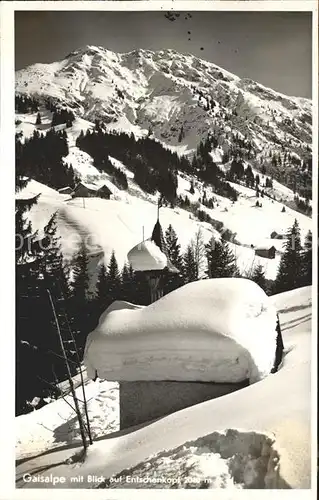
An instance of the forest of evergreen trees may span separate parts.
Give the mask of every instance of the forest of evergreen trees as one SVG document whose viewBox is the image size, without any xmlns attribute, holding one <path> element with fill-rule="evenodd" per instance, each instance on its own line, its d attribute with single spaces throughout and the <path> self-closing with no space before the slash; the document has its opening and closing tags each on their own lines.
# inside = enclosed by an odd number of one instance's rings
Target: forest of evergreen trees
<svg viewBox="0 0 319 500">
<path fill-rule="evenodd" d="M 67 135 L 65 131 L 57 131 L 50 129 L 45 135 L 36 130 L 30 138 L 22 142 L 19 136 L 16 136 L 16 169 L 19 175 L 29 177 L 50 187 L 57 189 L 67 186 L 73 187 L 78 180 L 72 167 L 65 164 L 62 158 L 68 155 L 68 150 Z"/>
<path fill-rule="evenodd" d="M 39 103 L 35 98 L 29 97 L 25 95 L 18 95 L 18 93 L 15 97 L 15 111 L 22 114 L 33 113 L 37 112 L 39 108 Z"/>
<path fill-rule="evenodd" d="M 94 164 L 98 169 L 112 174 L 114 168 L 109 160 L 109 156 L 113 156 L 125 164 L 134 174 L 134 181 L 145 191 L 152 194 L 158 191 L 164 200 L 175 207 L 177 199 L 177 175 L 178 171 L 192 175 L 212 186 L 217 194 L 237 200 L 237 192 L 225 180 L 225 175 L 212 160 L 209 154 L 208 140 L 200 145 L 191 164 L 186 157 L 181 157 L 167 149 L 163 147 L 161 143 L 149 137 L 136 139 L 134 134 L 128 135 L 124 133 L 112 133 L 106 132 L 101 124 L 96 123 L 95 128 L 85 133 L 81 132 L 75 143 L 78 147 L 92 156 L 94 160 Z"/>
</svg>

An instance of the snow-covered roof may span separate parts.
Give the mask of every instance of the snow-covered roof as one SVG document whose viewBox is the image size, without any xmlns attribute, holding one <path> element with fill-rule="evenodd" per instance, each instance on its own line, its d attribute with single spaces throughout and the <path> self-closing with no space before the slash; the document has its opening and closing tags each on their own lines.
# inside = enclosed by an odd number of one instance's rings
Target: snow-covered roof
<svg viewBox="0 0 319 500">
<path fill-rule="evenodd" d="M 151 238 L 140 243 L 130 250 L 127 256 L 128 260 L 132 267 L 136 271 L 140 271 L 163 270 L 167 265 L 167 258 L 166 256 L 155 243 Z"/>
<path fill-rule="evenodd" d="M 88 189 L 93 191 L 97 191 L 99 188 L 100 187 L 95 184 L 81 181 L 76 185 L 75 190 L 79 187 L 82 186 L 86 187 Z"/>
<path fill-rule="evenodd" d="M 106 190 L 110 193 L 112 193 L 111 189 L 104 183 L 100 186 L 99 185 L 98 191 L 102 190 Z"/>
<path fill-rule="evenodd" d="M 77 184 L 75 188 L 75 191 L 78 187 L 83 186 L 92 191 L 94 191 L 96 192 L 104 188 L 108 189 L 112 194 L 113 190 L 112 187 L 114 186 L 109 182 L 107 180 L 103 180 L 97 184 L 82 181 Z"/>
<path fill-rule="evenodd" d="M 122 303 L 120 307 L 109 309 L 101 316 L 98 326 L 87 338 L 84 361 L 89 377 L 94 378 L 97 372 L 98 377 L 118 381 L 151 380 L 204 381 L 236 383 L 248 379 L 252 382 L 262 379 L 270 373 L 274 363 L 276 344 L 276 310 L 271 305 L 269 298 L 257 284 L 247 279 L 231 278 L 223 278 L 197 281 L 183 286 L 144 308 L 133 309 Z"/>
</svg>

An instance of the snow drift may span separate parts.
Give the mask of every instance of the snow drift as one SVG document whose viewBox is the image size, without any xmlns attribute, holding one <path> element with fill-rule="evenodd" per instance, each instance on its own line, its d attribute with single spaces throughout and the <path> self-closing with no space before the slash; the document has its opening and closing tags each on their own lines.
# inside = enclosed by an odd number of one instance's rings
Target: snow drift
<svg viewBox="0 0 319 500">
<path fill-rule="evenodd" d="M 17 488 L 47 488 L 51 486 L 43 483 L 30 483 L 23 480 L 23 474 L 41 475 L 41 479 L 48 479 L 52 475 L 66 478 L 66 484 L 57 484 L 54 488 L 94 488 L 99 484 L 87 478 L 103 476 L 107 479 L 120 475 L 153 475 L 156 467 L 160 476 L 176 479 L 183 477 L 198 480 L 198 488 L 214 469 L 215 479 L 210 485 L 221 488 L 232 488 L 232 478 L 236 478 L 237 486 L 247 488 L 256 487 L 248 478 L 254 479 L 254 472 L 258 466 L 259 477 L 265 484 L 257 487 L 272 488 L 299 488 L 298 498 L 312 493 L 311 486 L 311 471 L 315 473 L 311 458 L 311 428 L 312 405 L 311 400 L 311 366 L 316 357 L 311 331 L 312 317 L 312 287 L 305 287 L 270 297 L 270 301 L 279 313 L 284 343 L 286 347 L 282 368 L 276 373 L 255 384 L 225 396 L 189 407 L 144 426 L 117 434 L 109 435 L 90 446 L 86 461 L 76 467 L 69 463 L 70 456 L 81 451 L 80 447 L 55 450 L 20 464 L 17 468 Z M 56 412 L 54 403 L 28 415 L 28 422 L 37 421 L 44 412 Z M 38 427 L 39 434 L 44 425 L 50 426 L 52 421 L 44 420 Z M 84 481 L 79 483 L 73 480 L 74 475 L 83 475 Z M 179 449 L 185 451 L 185 459 L 178 458 Z M 283 493 L 278 491 L 277 497 L 282 499 Z M 280 460 L 275 464 L 276 453 Z M 148 484 L 150 489 L 157 485 Z M 267 462 L 267 474 L 264 468 Z"/>
<path fill-rule="evenodd" d="M 214 488 L 241 489 L 271 489 L 279 487 L 287 488 L 285 482 L 280 479 L 279 474 L 280 458 L 275 448 L 275 438 L 254 432 L 246 432 L 229 429 L 224 432 L 214 432 L 207 436 L 201 437 L 194 441 L 188 442 L 174 449 L 158 453 L 130 469 L 125 470 L 102 483 L 98 488 L 145 488 L 178 489 L 182 488 L 193 489 L 210 489 Z"/>
<path fill-rule="evenodd" d="M 222 278 L 190 283 L 174 291 L 147 307 L 135 309 L 125 302 L 104 312 L 96 329 L 88 336 L 85 349 L 84 362 L 89 377 L 93 378 L 97 376 L 112 381 L 163 380 L 188 381 L 202 381 L 220 383 L 234 383 L 249 379 L 251 383 L 268 376 L 273 366 L 276 344 L 276 310 L 271 304 L 265 292 L 256 284 L 250 280 L 238 278 Z"/>
</svg>

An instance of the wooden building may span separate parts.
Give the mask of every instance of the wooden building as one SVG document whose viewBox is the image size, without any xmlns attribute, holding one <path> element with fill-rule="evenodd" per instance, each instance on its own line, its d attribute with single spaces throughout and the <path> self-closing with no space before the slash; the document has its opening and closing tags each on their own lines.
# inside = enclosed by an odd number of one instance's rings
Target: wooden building
<svg viewBox="0 0 319 500">
<path fill-rule="evenodd" d="M 278 233 L 275 231 L 273 231 L 270 236 L 271 239 L 284 239 L 285 237 L 286 236 L 282 233 Z"/>
<path fill-rule="evenodd" d="M 111 195 L 113 194 L 111 190 L 104 184 L 97 190 L 97 195 L 95 196 L 105 199 L 110 199 Z"/>
<path fill-rule="evenodd" d="M 97 197 L 105 199 L 110 199 L 110 197 L 113 193 L 111 191 L 105 184 L 100 186 L 95 185 L 82 182 L 81 182 L 77 184 L 72 193 L 72 197 L 74 198 L 79 197 L 85 197 L 83 198 L 92 197 Z"/>
<path fill-rule="evenodd" d="M 255 255 L 256 255 L 260 257 L 271 259 L 274 259 L 276 255 L 276 248 L 273 246 L 269 247 L 260 247 L 255 249 Z"/>
</svg>

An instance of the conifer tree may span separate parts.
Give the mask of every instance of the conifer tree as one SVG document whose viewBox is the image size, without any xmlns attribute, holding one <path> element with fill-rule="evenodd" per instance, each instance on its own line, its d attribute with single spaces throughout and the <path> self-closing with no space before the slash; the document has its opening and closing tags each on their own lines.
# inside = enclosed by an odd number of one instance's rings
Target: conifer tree
<svg viewBox="0 0 319 500">
<path fill-rule="evenodd" d="M 175 274 L 171 275 L 169 274 L 165 277 L 164 290 L 164 295 L 178 288 L 184 284 L 183 274 L 182 276 L 183 261 L 182 256 L 180 250 L 180 246 L 176 233 L 171 224 L 170 224 L 165 233 L 165 238 L 168 255 L 172 263 L 180 272 L 179 274 Z"/>
<path fill-rule="evenodd" d="M 16 311 L 16 382 L 15 386 L 16 392 L 16 415 L 30 411 L 26 401 L 31 401 L 38 391 L 40 392 L 41 385 L 37 379 L 34 370 L 38 360 L 37 343 L 38 329 L 34 315 L 39 313 L 34 306 L 38 304 L 37 300 L 39 279 L 39 267 L 42 257 L 36 243 L 37 233 L 32 231 L 32 226 L 28 218 L 28 212 L 37 201 L 37 197 L 27 200 L 17 200 L 15 212 L 16 238 L 16 285 L 15 289 L 16 293 L 15 307 Z M 23 178 L 17 156 L 16 159 L 16 192 L 20 191 L 27 186 L 29 179 Z"/>
<path fill-rule="evenodd" d="M 90 317 L 91 305 L 89 295 L 89 281 L 88 266 L 89 262 L 86 247 L 84 242 L 82 242 L 78 252 L 73 260 L 72 271 L 72 291 L 73 295 L 72 310 L 75 320 L 75 325 L 77 333 L 76 339 L 79 346 L 84 346 L 86 337 L 89 332 L 91 324 Z"/>
<path fill-rule="evenodd" d="M 196 264 L 193 246 L 189 244 L 183 256 L 183 275 L 184 281 L 185 283 L 189 283 L 197 280 L 198 278 L 198 269 Z"/>
<path fill-rule="evenodd" d="M 41 120 L 41 116 L 39 112 L 38 111 L 36 121 L 36 125 L 41 125 L 42 121 Z"/>
<path fill-rule="evenodd" d="M 264 270 L 262 265 L 257 265 L 254 269 L 251 276 L 251 280 L 258 284 L 266 293 L 267 291 L 267 284 Z"/>
<path fill-rule="evenodd" d="M 75 312 L 73 305 L 74 298 L 69 281 L 69 275 L 63 261 L 63 256 L 61 251 L 60 238 L 56 236 L 57 228 L 56 214 L 55 212 L 44 229 L 44 237 L 40 242 L 41 249 L 44 251 L 44 259 L 41 271 L 43 275 L 45 288 L 50 294 L 51 308 L 49 305 L 47 293 L 45 293 L 45 301 L 48 307 L 51 329 L 50 337 L 46 337 L 43 349 L 48 349 L 52 354 L 55 374 L 59 380 L 66 378 L 68 374 L 66 365 L 63 360 L 63 354 L 56 333 L 56 321 L 53 316 L 52 303 L 54 304 L 54 310 L 61 330 L 61 334 L 63 338 L 65 351 L 71 361 L 71 367 L 72 373 L 76 373 L 76 366 L 80 364 L 77 358 L 77 349 L 81 350 L 84 346 L 80 344 L 76 345 L 75 341 L 77 330 Z M 45 377 L 50 380 L 54 384 L 55 380 L 52 371 Z"/>
<path fill-rule="evenodd" d="M 87 299 L 89 284 L 88 265 L 89 261 L 85 244 L 82 242 L 80 246 L 79 250 L 74 259 L 73 264 L 73 281 L 72 285 L 74 294 L 76 297 L 78 302 L 84 304 Z"/>
<path fill-rule="evenodd" d="M 96 301 L 98 312 L 98 316 L 108 307 L 109 303 L 109 288 L 107 272 L 105 264 L 103 263 L 99 270 L 97 282 L 96 287 Z"/>
<path fill-rule="evenodd" d="M 109 264 L 107 270 L 107 276 L 109 291 L 109 298 L 111 304 L 114 301 L 119 299 L 121 294 L 121 277 L 118 266 L 114 250 L 113 249 L 111 256 Z"/>
<path fill-rule="evenodd" d="M 69 308 L 70 291 L 63 263 L 63 258 L 60 248 L 59 238 L 56 237 L 56 217 L 55 213 L 44 228 L 44 237 L 40 240 L 27 232 L 32 229 L 29 222 L 24 230 L 23 236 L 29 243 L 17 251 L 16 282 L 16 353 L 17 365 L 16 388 L 16 404 L 17 414 L 24 413 L 30 411 L 28 404 L 35 396 L 57 395 L 59 391 L 56 385 L 56 376 L 59 381 L 64 379 L 66 375 L 66 368 L 62 358 L 60 345 L 55 331 L 53 317 L 47 291 L 49 290 L 55 302 L 59 303 L 58 314 L 63 323 L 64 331 L 69 326 L 62 314 L 61 307 Z M 71 356 L 71 349 L 74 353 L 74 345 L 70 343 L 66 346 L 66 350 Z"/>
<path fill-rule="evenodd" d="M 134 294 L 134 273 L 133 269 L 131 265 L 129 266 L 125 263 L 122 270 L 121 281 L 121 299 L 129 302 L 132 302 Z"/>
<path fill-rule="evenodd" d="M 236 259 L 234 255 L 229 246 L 228 242 L 222 239 L 219 241 L 212 238 L 209 243 L 206 247 L 206 252 L 208 267 L 208 277 L 213 278 L 230 277 L 237 276 L 239 273 L 236 263 Z"/>
<path fill-rule="evenodd" d="M 165 238 L 168 254 L 170 259 L 174 266 L 181 270 L 182 264 L 181 248 L 178 240 L 177 235 L 174 229 L 170 223 L 165 233 Z"/>
<path fill-rule="evenodd" d="M 309 231 L 306 236 L 304 245 L 304 249 L 302 253 L 302 284 L 303 286 L 307 286 L 312 284 L 312 233 L 313 232 Z"/>
<path fill-rule="evenodd" d="M 296 218 L 293 225 L 287 233 L 287 240 L 284 246 L 284 253 L 281 258 L 279 267 L 275 283 L 275 292 L 278 293 L 298 288 L 302 283 L 302 272 L 303 268 L 302 249 L 300 237 L 300 231 L 298 222 Z"/>
</svg>

